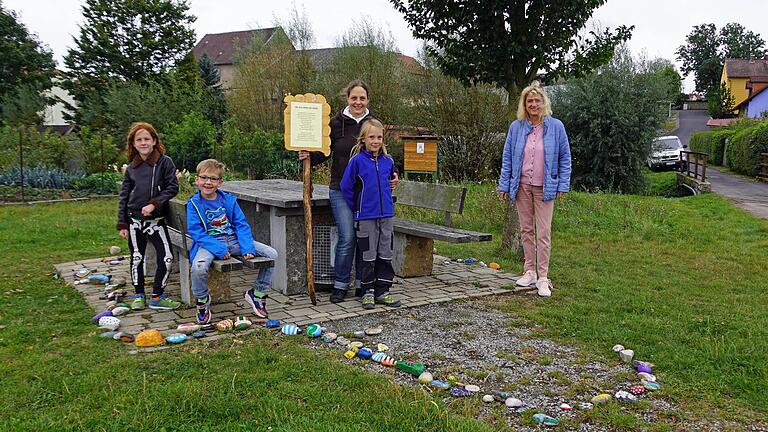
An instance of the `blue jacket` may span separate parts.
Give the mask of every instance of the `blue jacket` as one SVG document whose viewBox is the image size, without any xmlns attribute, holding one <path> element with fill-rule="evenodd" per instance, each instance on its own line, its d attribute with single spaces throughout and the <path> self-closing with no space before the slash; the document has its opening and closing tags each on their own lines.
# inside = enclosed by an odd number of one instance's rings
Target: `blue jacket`
<svg viewBox="0 0 768 432">
<path fill-rule="evenodd" d="M 202 198 L 199 191 L 190 198 L 186 207 L 187 219 L 187 232 L 191 237 L 193 241 L 190 251 L 190 260 L 193 260 L 199 248 L 203 247 L 219 259 L 223 259 L 228 250 L 226 245 L 207 233 L 205 219 L 202 213 Z M 235 231 L 242 254 L 255 254 L 254 241 L 249 224 L 234 195 L 217 189 L 217 193 L 223 198 L 227 216 Z"/>
<path fill-rule="evenodd" d="M 543 125 L 544 129 L 543 143 L 544 147 L 544 169 L 543 200 L 547 201 L 555 199 L 557 192 L 568 192 L 570 187 L 571 167 L 571 158 L 568 138 L 562 122 L 550 116 L 545 116 Z M 503 151 L 501 173 L 498 186 L 498 192 L 508 192 L 511 200 L 515 199 L 519 186 L 524 150 L 528 136 L 534 128 L 527 120 L 516 120 L 510 124 Z"/>
<path fill-rule="evenodd" d="M 394 216 L 392 193 L 389 182 L 395 171 L 394 162 L 390 156 L 381 154 L 377 158 L 366 150 L 362 150 L 359 154 L 350 159 L 340 183 L 340 188 L 346 201 L 352 210 L 355 221 L 381 218 Z"/>
</svg>

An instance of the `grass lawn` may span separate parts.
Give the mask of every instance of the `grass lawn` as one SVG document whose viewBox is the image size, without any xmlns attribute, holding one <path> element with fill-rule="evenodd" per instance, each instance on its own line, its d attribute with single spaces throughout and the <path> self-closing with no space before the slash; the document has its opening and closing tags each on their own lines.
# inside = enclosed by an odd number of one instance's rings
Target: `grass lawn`
<svg viewBox="0 0 768 432">
<path fill-rule="evenodd" d="M 210 430 L 353 431 L 469 431 L 490 430 L 489 426 L 448 411 L 439 400 L 337 361 L 338 352 L 317 355 L 294 340 L 264 332 L 212 345 L 196 344 L 144 355 L 128 355 L 120 344 L 101 342 L 89 318 L 93 313 L 75 291 L 46 275 L 53 263 L 103 256 L 111 244 L 125 246 L 114 230 L 115 199 L 81 203 L 0 207 L 0 360 L 4 397 L 0 398 L 0 430 Z M 547 336 L 576 345 L 606 361 L 616 361 L 610 348 L 617 342 L 635 350 L 639 358 L 657 363 L 656 374 L 664 385 L 663 395 L 695 416 L 758 419 L 768 415 L 768 303 L 766 259 L 768 225 L 713 195 L 674 199 L 669 198 L 572 193 L 556 205 L 551 273 L 556 289 L 551 300 L 516 295 L 499 298 L 498 308 L 509 313 L 511 324 L 523 318 L 544 326 Z M 466 245 L 437 244 L 440 254 L 500 262 L 505 269 L 519 274 L 521 262 L 498 248 L 503 213 L 492 184 L 470 185 L 465 215 L 453 218 L 459 227 L 494 233 L 494 242 Z M 641 427 L 620 413 L 599 418 L 608 425 L 630 430 Z M 413 212 L 413 216 L 440 222 L 442 215 Z"/>
<path fill-rule="evenodd" d="M 584 347 L 587 351 L 613 362 L 612 345 L 619 343 L 636 351 L 636 357 L 657 364 L 655 372 L 670 400 L 698 415 L 736 418 L 764 419 L 768 412 L 768 267 L 768 221 L 757 219 L 714 194 L 680 198 L 571 193 L 557 204 L 554 219 L 550 275 L 556 288 L 551 299 L 507 297 L 497 307 L 545 326 L 547 336 Z M 494 242 L 465 245 L 437 244 L 438 252 L 453 257 L 474 257 L 486 262 L 499 261 L 504 269 L 520 274 L 523 262 L 498 248 L 503 211 L 491 184 L 471 185 L 465 214 L 454 219 L 458 227 L 494 233 Z M 661 173 L 651 176 L 652 188 L 669 181 L 675 173 Z M 422 213 L 411 215 L 437 223 L 442 216 Z"/>
<path fill-rule="evenodd" d="M 122 344 L 98 340 L 98 332 L 89 319 L 93 313 L 75 290 L 47 276 L 52 264 L 104 255 L 110 245 L 119 244 L 114 227 L 115 199 L 81 203 L 0 207 L 0 332 L 0 373 L 4 397 L 0 398 L 0 431 L 82 430 L 145 430 L 247 431 L 256 430 L 305 431 L 410 431 L 483 431 L 491 428 L 475 420 L 450 414 L 439 400 L 434 401 L 418 389 L 402 387 L 385 378 L 338 362 L 338 351 L 323 356 L 302 346 L 299 339 L 291 340 L 264 332 L 208 347 L 201 343 L 144 355 L 128 355 Z"/>
</svg>

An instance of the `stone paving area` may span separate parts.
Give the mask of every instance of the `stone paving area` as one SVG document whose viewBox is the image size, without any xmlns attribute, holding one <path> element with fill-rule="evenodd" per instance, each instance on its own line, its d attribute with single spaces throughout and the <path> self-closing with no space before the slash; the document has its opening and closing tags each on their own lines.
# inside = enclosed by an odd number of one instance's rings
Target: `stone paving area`
<svg viewBox="0 0 768 432">
<path fill-rule="evenodd" d="M 430 304 L 525 290 L 513 285 L 519 276 L 477 265 L 468 265 L 435 255 L 433 275 L 406 279 L 398 278 L 390 291 L 395 298 L 402 300 L 402 308 L 415 307 Z M 307 294 L 289 296 L 273 291 L 269 292 L 268 308 L 270 312 L 270 318 L 301 326 L 384 312 L 391 309 L 378 305 L 373 310 L 364 310 L 358 298 L 352 297 L 352 288 L 346 300 L 338 304 L 329 303 L 329 292 L 317 292 L 317 305 L 313 306 Z M 53 265 L 57 273 L 66 283 L 76 287 L 96 313 L 105 310 L 107 300 L 103 299 L 105 289 L 103 285 L 75 284 L 73 273 L 85 267 L 97 274 L 104 274 L 130 281 L 127 258 L 114 265 L 107 264 L 115 257 L 107 257 Z M 175 332 L 178 324 L 195 321 L 195 308 L 182 304 L 180 309 L 172 311 L 157 311 L 149 309 L 131 312 L 121 317 L 120 331 L 136 334 L 148 328 L 158 329 L 165 337 Z M 212 324 L 222 319 L 244 315 L 256 323 L 252 310 L 245 302 L 243 297 L 246 290 L 251 287 L 258 271 L 245 268 L 231 273 L 232 302 L 212 305 Z M 174 299 L 179 301 L 180 293 L 178 274 L 172 274 L 165 292 Z M 219 333 L 202 339 L 208 341 L 231 336 L 231 333 Z M 129 281 L 124 288 L 130 296 L 133 292 Z M 151 292 L 151 278 L 147 279 L 147 292 Z"/>
</svg>

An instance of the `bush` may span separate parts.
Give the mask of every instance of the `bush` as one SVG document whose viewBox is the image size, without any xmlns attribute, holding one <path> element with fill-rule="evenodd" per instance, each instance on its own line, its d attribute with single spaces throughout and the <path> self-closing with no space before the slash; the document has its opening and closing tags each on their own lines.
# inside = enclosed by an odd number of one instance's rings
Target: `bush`
<svg viewBox="0 0 768 432">
<path fill-rule="evenodd" d="M 706 131 L 695 132 L 691 137 L 689 145 L 691 150 L 696 152 L 707 153 L 709 156 L 709 163 L 715 165 L 723 165 L 725 145 L 726 141 L 733 135 L 735 131 L 731 129 L 722 129 L 724 130 Z"/>
<path fill-rule="evenodd" d="M 249 179 L 260 179 L 271 177 L 297 178 L 298 165 L 295 153 L 284 150 L 284 137 L 282 133 L 266 131 L 258 129 L 252 132 L 244 132 L 237 128 L 234 120 L 228 120 L 224 126 L 224 138 L 222 144 L 222 160 L 228 165 L 229 169 L 245 174 Z M 291 165 L 296 169 L 290 169 Z"/>
<path fill-rule="evenodd" d="M 79 150 L 82 170 L 87 174 L 92 174 L 106 171 L 111 167 L 115 167 L 120 166 L 127 161 L 127 157 L 121 145 L 122 141 L 116 142 L 113 136 L 102 132 L 97 132 L 87 126 L 83 126 L 79 133 L 79 141 L 75 143 Z"/>
<path fill-rule="evenodd" d="M 573 162 L 572 183 L 576 189 L 613 191 L 625 193 L 639 193 L 646 187 L 643 169 L 651 149 L 651 143 L 666 116 L 666 107 L 658 103 L 664 96 L 664 88 L 652 73 L 648 73 L 646 65 L 631 58 L 627 48 L 618 48 L 612 63 L 586 78 L 569 82 L 554 95 L 553 107 L 556 117 L 563 121 L 569 138 Z"/>
<path fill-rule="evenodd" d="M 79 176 L 67 172 L 58 167 L 45 166 L 41 164 L 30 168 L 28 167 L 23 169 L 23 183 L 24 187 L 28 187 L 50 189 L 68 189 L 71 185 Z M 0 184 L 7 186 L 15 186 L 20 187 L 22 184 L 22 171 L 17 165 L 0 171 Z"/>
<path fill-rule="evenodd" d="M 186 169 L 193 172 L 199 162 L 211 157 L 216 138 L 216 130 L 212 123 L 205 118 L 203 114 L 195 112 L 184 115 L 182 121 L 178 123 L 171 123 L 162 135 L 162 141 L 166 148 L 167 155 L 173 160 L 179 170 Z"/>
<path fill-rule="evenodd" d="M 38 132 L 35 127 L 23 128 L 23 152 L 24 166 L 41 165 L 48 167 L 55 167 L 66 170 L 79 171 L 80 167 L 77 160 L 79 153 L 77 149 L 79 143 L 76 136 L 63 137 L 50 131 Z M 19 165 L 19 129 L 4 125 L 0 130 L 0 169 L 5 169 Z"/>
<path fill-rule="evenodd" d="M 749 126 L 737 129 L 730 138 L 727 151 L 727 163 L 729 168 L 738 173 L 750 176 L 756 176 L 760 171 L 761 153 L 768 153 L 768 122 L 763 122 L 753 126 Z"/>
<path fill-rule="evenodd" d="M 83 177 L 75 179 L 71 182 L 71 187 L 76 190 L 98 194 L 118 194 L 118 183 L 123 180 L 123 174 L 115 171 L 106 171 L 104 172 L 96 173 Z"/>
</svg>

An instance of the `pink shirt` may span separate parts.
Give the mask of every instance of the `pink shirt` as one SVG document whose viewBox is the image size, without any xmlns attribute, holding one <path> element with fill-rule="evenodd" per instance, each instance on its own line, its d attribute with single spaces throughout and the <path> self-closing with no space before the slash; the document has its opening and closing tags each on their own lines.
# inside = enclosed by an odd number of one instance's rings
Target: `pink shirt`
<svg viewBox="0 0 768 432">
<path fill-rule="evenodd" d="M 543 186 L 544 170 L 544 156 L 543 133 L 543 123 L 534 127 L 527 139 L 524 151 L 521 173 L 521 182 L 535 186 Z"/>
</svg>

